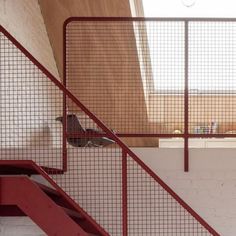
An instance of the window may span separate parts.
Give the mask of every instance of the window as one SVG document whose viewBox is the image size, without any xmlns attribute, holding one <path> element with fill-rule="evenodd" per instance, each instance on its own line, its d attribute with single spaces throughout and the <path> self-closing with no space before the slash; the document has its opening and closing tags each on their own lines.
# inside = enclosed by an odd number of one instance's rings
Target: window
<svg viewBox="0 0 236 236">
<path fill-rule="evenodd" d="M 184 71 L 185 66 L 184 57 L 184 49 L 185 45 L 184 36 L 184 22 L 160 21 L 152 21 L 146 23 L 148 42 L 151 61 L 151 66 L 153 82 L 154 87 L 151 92 L 155 93 L 156 91 L 162 92 L 183 92 L 184 88 L 184 80 L 185 76 Z"/>
<path fill-rule="evenodd" d="M 193 94 L 196 93 L 232 93 L 236 91 L 236 22 L 227 22 L 227 25 L 223 22 L 190 22 L 188 38 L 189 42 L 189 57 L 188 66 L 189 92 Z M 149 70 L 151 70 L 153 83 L 149 92 L 154 93 L 183 93 L 184 89 L 185 67 L 185 56 L 184 21 L 161 21 L 159 22 L 146 22 L 147 42 L 149 49 L 150 59 Z M 230 0 L 222 1 L 215 1 L 211 0 L 205 1 L 195 0 L 168 0 L 164 1 L 160 0 L 143 0 L 144 12 L 145 16 L 178 17 L 211 17 L 217 11 L 219 17 L 234 16 L 233 11 L 234 2 Z"/>
</svg>

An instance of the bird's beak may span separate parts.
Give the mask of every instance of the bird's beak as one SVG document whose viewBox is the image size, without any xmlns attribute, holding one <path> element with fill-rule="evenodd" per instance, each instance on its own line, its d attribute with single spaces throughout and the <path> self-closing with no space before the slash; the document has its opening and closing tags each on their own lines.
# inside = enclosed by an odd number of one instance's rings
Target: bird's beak
<svg viewBox="0 0 236 236">
<path fill-rule="evenodd" d="M 54 120 L 62 122 L 63 118 L 64 117 L 58 117 Z"/>
</svg>

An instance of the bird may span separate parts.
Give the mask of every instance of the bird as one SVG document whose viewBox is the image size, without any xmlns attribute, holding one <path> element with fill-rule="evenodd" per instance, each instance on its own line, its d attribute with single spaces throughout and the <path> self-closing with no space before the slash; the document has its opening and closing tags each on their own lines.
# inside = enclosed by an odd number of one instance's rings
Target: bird
<svg viewBox="0 0 236 236">
<path fill-rule="evenodd" d="M 67 137 L 67 141 L 71 146 L 76 147 L 104 147 L 112 144 L 115 143 L 113 140 L 106 137 L 92 137 L 94 133 L 95 134 L 104 134 L 104 133 L 98 130 L 94 129 L 84 129 L 81 124 L 79 120 L 75 114 L 68 114 L 66 118 L 67 118 L 67 134 L 81 134 L 85 136 L 86 137 Z M 61 116 L 54 119 L 57 121 L 61 121 L 59 122 L 63 123 L 63 117 Z"/>
</svg>

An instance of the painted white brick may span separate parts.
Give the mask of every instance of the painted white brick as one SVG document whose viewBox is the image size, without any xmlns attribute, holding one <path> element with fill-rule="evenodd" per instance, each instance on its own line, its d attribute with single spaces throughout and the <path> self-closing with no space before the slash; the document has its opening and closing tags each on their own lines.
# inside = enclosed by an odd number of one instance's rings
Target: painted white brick
<svg viewBox="0 0 236 236">
<path fill-rule="evenodd" d="M 3 236 L 46 236 L 46 235 L 30 218 L 26 217 L 0 217 L 0 235 Z"/>
<path fill-rule="evenodd" d="M 156 148 L 137 148 L 132 150 L 160 177 L 186 202 L 210 224 L 214 228 L 223 236 L 236 236 L 236 163 L 235 150 L 223 149 L 199 149 L 191 150 L 190 155 L 190 172 L 186 173 L 183 170 L 183 154 L 181 150 L 174 149 L 167 149 L 163 150 Z"/>
</svg>

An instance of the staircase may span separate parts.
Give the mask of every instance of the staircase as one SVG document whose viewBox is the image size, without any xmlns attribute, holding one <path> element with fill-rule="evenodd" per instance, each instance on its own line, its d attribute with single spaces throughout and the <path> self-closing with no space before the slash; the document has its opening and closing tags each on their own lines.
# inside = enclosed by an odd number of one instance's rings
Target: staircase
<svg viewBox="0 0 236 236">
<path fill-rule="evenodd" d="M 1 199 L 1 204 L 6 206 L 10 206 L 13 211 L 12 206 L 17 207 L 22 211 L 22 215 L 26 215 L 28 216 L 49 235 L 99 235 L 98 231 L 92 228 L 93 227 L 88 227 L 88 223 L 84 217 L 77 211 L 70 206 L 57 191 L 44 185 L 34 182 L 27 177 L 1 177 L 2 190 Z M 8 212 L 10 211 L 5 207 L 5 211 Z M 54 227 L 50 226 L 54 225 Z"/>
<path fill-rule="evenodd" d="M 202 236 L 211 235 L 218 236 L 219 234 L 171 189 L 149 168 L 108 128 L 92 113 L 66 88 L 2 27 L 0 27 L 1 79 L 1 104 L 2 112 L 0 116 L 1 123 L 0 168 L 1 182 L 0 203 L 2 215 L 12 213 L 12 215 L 27 215 L 43 230 L 49 235 L 111 235 L 124 236 L 141 235 L 154 236 L 159 235 L 168 236 L 175 235 Z M 115 144 L 110 147 L 100 148 L 92 147 L 74 148 L 67 144 L 67 137 L 81 137 L 79 133 L 66 134 L 66 120 L 63 121 L 63 128 L 54 121 L 61 111 L 66 118 L 65 104 L 66 98 L 68 106 L 68 111 L 78 114 L 83 126 L 87 128 L 99 128 L 107 138 L 114 140 Z M 49 186 L 38 183 L 29 178 L 33 174 L 42 176 Z"/>
<path fill-rule="evenodd" d="M 0 163 L 2 169 L 7 169 L 12 171 L 8 172 L 1 171 L 1 175 L 0 179 L 1 183 L 0 202 L 0 212 L 1 216 L 28 216 L 48 235 L 82 235 L 80 236 L 89 235 L 106 235 L 106 233 L 84 212 L 50 179 L 44 170 L 31 161 L 23 161 L 19 162 L 15 161 L 7 161 Z M 43 176 L 47 184 L 47 185 L 37 182 L 30 178 L 31 174 Z M 13 170 L 17 170 L 14 176 L 12 175 Z"/>
</svg>

